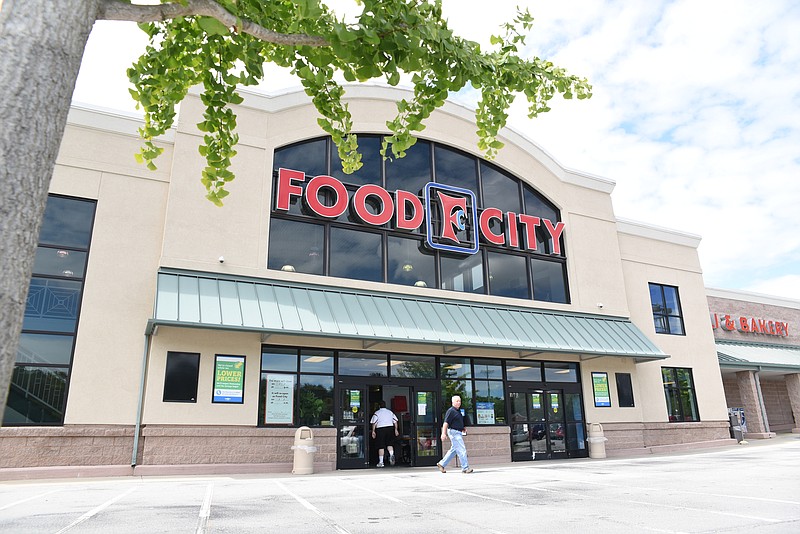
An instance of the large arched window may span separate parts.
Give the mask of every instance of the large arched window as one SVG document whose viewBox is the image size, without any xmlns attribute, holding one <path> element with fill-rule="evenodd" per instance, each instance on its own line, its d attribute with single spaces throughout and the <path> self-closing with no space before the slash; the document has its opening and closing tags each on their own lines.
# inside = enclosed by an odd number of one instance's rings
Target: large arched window
<svg viewBox="0 0 800 534">
<path fill-rule="evenodd" d="M 382 138 L 377 135 L 358 135 L 364 165 L 357 173 L 346 175 L 330 138 L 312 139 L 277 149 L 274 154 L 273 193 L 268 262 L 270 269 L 525 299 L 569 303 L 563 223 L 558 209 L 531 186 L 486 161 L 442 144 L 420 140 L 399 160 L 383 160 L 379 153 Z"/>
</svg>

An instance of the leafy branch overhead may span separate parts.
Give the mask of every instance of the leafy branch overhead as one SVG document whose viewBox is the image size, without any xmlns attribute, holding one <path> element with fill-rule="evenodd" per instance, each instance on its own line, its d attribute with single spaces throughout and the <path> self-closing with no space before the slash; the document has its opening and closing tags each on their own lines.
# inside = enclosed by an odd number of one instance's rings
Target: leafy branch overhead
<svg viewBox="0 0 800 534">
<path fill-rule="evenodd" d="M 339 72 L 348 82 L 384 78 L 391 85 L 398 85 L 402 74 L 412 75 L 413 97 L 397 102 L 398 115 L 386 123 L 391 135 L 385 138 L 383 156 L 400 157 L 416 142 L 413 133 L 424 129 L 423 121 L 453 93 L 470 85 L 482 94 L 475 113 L 480 149 L 491 159 L 503 145 L 496 137 L 508 118 L 507 112 L 516 94 L 526 96 L 530 118 L 549 110 L 548 101 L 558 92 L 565 98 L 587 98 L 592 95 L 589 83 L 538 57 L 526 58 L 519 53 L 534 19 L 527 11 L 519 12 L 513 21 L 503 26 L 501 35 L 492 36 L 492 51 L 483 52 L 478 44 L 455 36 L 443 18 L 441 0 L 360 0 L 361 12 L 355 24 L 347 24 L 319 0 L 177 0 L 153 6 L 134 5 L 118 0 L 107 0 L 101 18 L 138 21 L 151 40 L 145 52 L 127 73 L 135 88 L 130 92 L 146 115 L 141 134 L 146 143 L 138 157 L 150 167 L 161 150 L 151 141 L 173 125 L 176 105 L 185 97 L 189 88 L 200 83 L 203 87 L 201 98 L 206 108 L 203 121 L 198 126 L 205 134 L 200 151 L 207 161 L 202 180 L 212 202 L 219 205 L 228 193 L 224 186 L 235 177 L 229 169 L 238 139 L 235 132 L 236 116 L 228 106 L 242 101 L 235 88 L 255 84 L 263 80 L 265 62 L 287 67 L 298 77 L 320 114 L 319 124 L 335 141 L 346 172 L 353 172 L 361 166 L 350 114 L 342 99 L 344 90 L 333 78 Z"/>
</svg>

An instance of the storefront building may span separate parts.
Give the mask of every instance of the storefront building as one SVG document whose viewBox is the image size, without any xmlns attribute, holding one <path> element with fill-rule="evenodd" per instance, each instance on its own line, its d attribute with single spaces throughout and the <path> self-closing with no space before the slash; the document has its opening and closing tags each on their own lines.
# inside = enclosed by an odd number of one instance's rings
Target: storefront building
<svg viewBox="0 0 800 534">
<path fill-rule="evenodd" d="M 322 135 L 309 99 L 300 92 L 271 97 L 248 94 L 237 110 L 240 144 L 224 209 L 206 201 L 199 179 L 204 163 L 198 152 L 203 107 L 195 94 L 182 104 L 179 126 L 158 142 L 165 149 L 154 172 L 135 164 L 137 120 L 96 110 L 73 108 L 52 183 L 9 402 L 0 434 L 0 466 L 112 465 L 119 466 L 208 465 L 289 471 L 296 428 L 309 425 L 315 435 L 317 470 L 363 468 L 376 464 L 367 424 L 381 399 L 399 416 L 401 435 L 397 444 L 400 465 L 431 466 L 443 455 L 439 425 L 452 395 L 459 394 L 472 428 L 466 442 L 474 464 L 588 456 L 587 429 L 590 422 L 603 425 L 608 455 L 730 443 L 726 404 L 697 251 L 698 236 L 617 219 L 611 203 L 611 181 L 565 169 L 530 141 L 507 130 L 497 160 L 488 163 L 475 151 L 474 119 L 468 110 L 449 103 L 429 120 L 423 138 L 400 160 L 385 161 L 378 155 L 385 123 L 406 91 L 354 85 L 347 94 L 365 166 L 352 176 L 343 174 L 330 140 Z"/>
<path fill-rule="evenodd" d="M 776 432 L 800 432 L 800 334 L 796 331 L 800 323 L 800 301 L 745 292 L 707 288 L 712 329 L 714 333 L 728 408 L 744 423 L 744 439 L 773 438 Z"/>
</svg>

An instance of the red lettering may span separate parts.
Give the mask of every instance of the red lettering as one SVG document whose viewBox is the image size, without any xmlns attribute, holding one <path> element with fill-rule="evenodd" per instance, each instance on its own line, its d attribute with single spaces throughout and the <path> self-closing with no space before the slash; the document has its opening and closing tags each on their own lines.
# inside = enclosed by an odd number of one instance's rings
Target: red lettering
<svg viewBox="0 0 800 534">
<path fill-rule="evenodd" d="M 713 314 L 712 326 L 712 330 L 715 329 L 716 329 L 719 327 L 719 323 L 718 316 L 715 312 L 715 314 Z"/>
<path fill-rule="evenodd" d="M 760 333 L 760 330 L 757 322 L 754 317 L 751 320 L 751 332 L 756 333 Z"/>
<path fill-rule="evenodd" d="M 759 319 L 758 322 L 759 327 L 759 331 L 762 333 L 768 333 L 766 321 L 762 319 Z"/>
<path fill-rule="evenodd" d="M 390 194 L 382 187 L 372 184 L 368 184 L 362 186 L 358 189 L 353 197 L 352 203 L 357 216 L 366 223 L 378 226 L 382 226 L 390 221 L 394 212 L 394 203 Z M 381 208 L 376 214 L 372 214 L 367 207 L 367 199 L 371 196 L 377 196 L 381 201 Z"/>
<path fill-rule="evenodd" d="M 501 234 L 496 234 L 491 231 L 491 220 L 495 219 L 498 220 L 502 220 L 502 210 L 495 208 L 488 208 L 483 210 L 479 219 L 479 224 L 482 235 L 490 243 L 498 245 L 503 245 L 505 242 L 505 236 Z"/>
<path fill-rule="evenodd" d="M 540 225 L 540 219 L 541 218 L 525 214 L 519 214 L 518 218 L 524 229 L 526 244 L 526 249 L 536 251 L 537 249 L 537 241 L 535 233 L 536 227 Z"/>
<path fill-rule="evenodd" d="M 723 329 L 730 331 L 734 330 L 735 326 L 735 322 L 731 319 L 730 315 L 725 315 L 724 318 L 724 324 L 722 325 Z"/>
<path fill-rule="evenodd" d="M 306 201 L 309 207 L 317 214 L 324 217 L 335 218 L 343 214 L 347 208 L 348 202 L 348 194 L 344 185 L 338 180 L 330 176 L 324 175 L 319 175 L 312 179 L 308 184 L 306 191 Z M 324 186 L 330 189 L 337 195 L 332 206 L 327 206 L 320 201 L 319 196 L 319 192 Z"/>
<path fill-rule="evenodd" d="M 564 229 L 565 225 L 563 222 L 559 222 L 554 226 L 552 222 L 547 219 L 543 219 L 544 224 L 553 240 L 553 253 L 559 255 L 561 254 L 560 241 L 560 237 Z"/>
<path fill-rule="evenodd" d="M 302 196 L 302 187 L 293 184 L 294 181 L 302 182 L 305 181 L 305 173 L 300 171 L 280 168 L 278 174 L 276 210 L 288 211 L 290 206 L 292 196 Z"/>
<path fill-rule="evenodd" d="M 748 332 L 750 331 L 747 319 L 746 317 L 740 317 L 739 320 L 740 326 L 739 330 L 743 332 Z"/>
<path fill-rule="evenodd" d="M 519 245 L 518 228 L 517 223 L 516 214 L 512 212 L 507 212 L 506 217 L 507 223 L 506 234 L 507 232 L 509 246 L 518 247 Z"/>
<path fill-rule="evenodd" d="M 415 195 L 407 191 L 401 190 L 396 190 L 395 195 L 395 201 L 397 209 L 396 220 L 396 225 L 397 229 L 408 230 L 415 230 L 422 224 L 424 217 L 424 209 L 421 200 Z M 411 218 L 405 217 L 409 212 L 410 207 Z"/>
<path fill-rule="evenodd" d="M 784 336 L 788 336 L 789 335 L 788 330 L 788 322 L 784 322 L 783 325 Z"/>
<path fill-rule="evenodd" d="M 775 324 L 773 321 L 769 321 L 768 323 L 769 327 L 769 331 L 768 333 L 772 335 L 775 335 Z"/>
</svg>

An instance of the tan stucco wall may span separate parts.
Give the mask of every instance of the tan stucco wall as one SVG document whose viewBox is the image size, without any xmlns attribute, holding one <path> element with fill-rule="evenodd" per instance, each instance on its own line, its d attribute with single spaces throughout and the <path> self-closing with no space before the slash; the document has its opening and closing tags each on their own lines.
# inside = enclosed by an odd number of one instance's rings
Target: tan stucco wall
<svg viewBox="0 0 800 534">
<path fill-rule="evenodd" d="M 638 364 L 639 382 L 648 385 L 643 391 L 643 421 L 648 422 L 667 422 L 666 402 L 661 384 L 661 367 L 686 367 L 692 369 L 699 414 L 701 421 L 727 420 L 724 392 L 713 337 L 707 326 L 707 306 L 700 264 L 696 246 L 678 244 L 621 232 L 619 236 L 623 270 L 632 320 L 640 329 L 669 356 L 668 360 Z M 650 282 L 678 287 L 680 302 L 684 321 L 685 335 L 656 334 L 653 319 L 648 287 Z"/>
<path fill-rule="evenodd" d="M 146 320 L 152 313 L 155 291 L 155 273 L 159 263 L 172 150 L 168 143 L 161 143 L 166 150 L 159 160 L 160 170 L 153 172 L 136 163 L 134 155 L 142 142 L 135 136 L 72 125 L 68 125 L 51 185 L 51 192 L 97 200 L 96 211 L 69 390 L 65 424 L 134 424 L 136 416 Z"/>
</svg>

